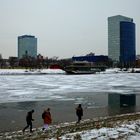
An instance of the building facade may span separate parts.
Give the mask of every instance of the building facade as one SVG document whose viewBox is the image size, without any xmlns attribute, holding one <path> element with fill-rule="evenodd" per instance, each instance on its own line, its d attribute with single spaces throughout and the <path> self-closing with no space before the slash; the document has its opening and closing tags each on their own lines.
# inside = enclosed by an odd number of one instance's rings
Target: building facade
<svg viewBox="0 0 140 140">
<path fill-rule="evenodd" d="M 132 18 L 124 17 L 126 16 L 116 15 L 118 16 L 113 16 L 108 18 L 108 57 L 114 62 L 130 63 L 134 62 L 136 58 L 135 41 L 135 25 Z"/>
<path fill-rule="evenodd" d="M 102 62 L 108 62 L 108 56 L 100 55 L 95 55 L 97 56 L 93 55 L 88 55 L 84 56 L 78 56 L 72 57 L 72 60 L 75 61 L 84 61 L 97 63 Z"/>
<path fill-rule="evenodd" d="M 18 39 L 18 58 L 20 59 L 26 56 L 36 58 L 37 56 L 37 38 L 34 37 L 36 36 L 26 35 L 22 35 L 24 36 L 19 36 Z"/>
</svg>

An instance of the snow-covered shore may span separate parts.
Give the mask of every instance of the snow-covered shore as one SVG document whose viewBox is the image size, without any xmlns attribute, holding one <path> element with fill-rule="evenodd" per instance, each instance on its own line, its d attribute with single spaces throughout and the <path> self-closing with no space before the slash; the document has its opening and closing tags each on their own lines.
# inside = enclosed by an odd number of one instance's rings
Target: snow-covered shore
<svg viewBox="0 0 140 140">
<path fill-rule="evenodd" d="M 0 69 L 0 75 L 33 75 L 48 74 L 65 74 L 65 71 L 64 71 L 60 69 L 30 69 L 32 70 L 26 69 Z M 129 70 L 117 68 L 109 68 L 102 72 L 98 72 L 96 73 L 105 74 L 120 73 L 128 73 L 132 72 L 132 68 L 128 69 Z M 134 68 L 133 71 L 136 72 L 140 72 L 140 68 Z"/>
<path fill-rule="evenodd" d="M 103 117 L 97 118 L 90 120 L 83 120 L 80 124 L 76 124 L 75 122 L 59 124 L 60 125 L 54 125 L 50 126 L 48 131 L 47 132 L 43 132 L 41 128 L 34 129 L 34 131 L 31 135 L 28 131 L 24 134 L 22 134 L 22 131 L 12 132 L 1 133 L 0 135 L 0 139 L 3 140 L 23 140 L 21 139 L 27 140 L 31 140 L 29 139 L 36 140 L 139 140 L 140 138 L 140 111 L 139 113 L 135 113 L 122 115 L 112 116 L 114 117 Z"/>
<path fill-rule="evenodd" d="M 64 74 L 65 72 L 63 70 L 59 69 L 40 69 L 42 70 L 36 69 L 31 70 L 21 69 L 0 69 L 0 75 L 32 75 L 47 74 Z"/>
</svg>

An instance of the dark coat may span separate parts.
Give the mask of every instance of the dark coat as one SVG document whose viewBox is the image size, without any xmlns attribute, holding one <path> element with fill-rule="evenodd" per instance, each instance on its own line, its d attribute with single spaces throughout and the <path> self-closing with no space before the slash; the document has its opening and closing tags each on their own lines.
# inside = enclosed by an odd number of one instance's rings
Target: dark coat
<svg viewBox="0 0 140 140">
<path fill-rule="evenodd" d="M 76 110 L 76 115 L 79 116 L 83 116 L 83 111 L 82 107 L 77 107 Z"/>
<path fill-rule="evenodd" d="M 26 120 L 28 122 L 34 121 L 33 120 L 32 115 L 33 113 L 34 112 L 30 111 L 27 113 Z"/>
</svg>

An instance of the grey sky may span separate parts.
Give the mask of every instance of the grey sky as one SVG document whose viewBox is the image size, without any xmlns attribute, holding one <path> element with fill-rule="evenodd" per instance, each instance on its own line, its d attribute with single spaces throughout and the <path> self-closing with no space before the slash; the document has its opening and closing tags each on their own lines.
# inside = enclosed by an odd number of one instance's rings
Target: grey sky
<svg viewBox="0 0 140 140">
<path fill-rule="evenodd" d="M 0 54 L 2 54 L 3 58 L 7 58 L 10 56 L 17 56 L 17 36 L 26 34 L 31 35 L 35 35 L 38 39 L 38 52 L 45 56 L 51 57 L 56 56 L 60 58 L 66 58 L 71 57 L 74 55 L 84 55 L 88 53 L 93 52 L 98 55 L 99 54 L 107 55 L 108 46 L 107 37 L 107 17 L 117 15 L 122 15 L 127 16 L 133 18 L 136 25 L 136 32 L 137 38 L 136 37 L 137 52 L 138 55 L 140 52 L 140 15 L 139 17 L 140 9 L 140 0 L 0 0 Z"/>
</svg>

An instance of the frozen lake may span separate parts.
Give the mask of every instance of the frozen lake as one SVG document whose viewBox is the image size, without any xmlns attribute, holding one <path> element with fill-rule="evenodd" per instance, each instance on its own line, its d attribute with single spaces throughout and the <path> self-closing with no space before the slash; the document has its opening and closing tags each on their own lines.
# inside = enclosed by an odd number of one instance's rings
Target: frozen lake
<svg viewBox="0 0 140 140">
<path fill-rule="evenodd" d="M 136 73 L 117 73 L 115 74 L 103 74 L 81 75 L 74 75 L 58 74 L 36 75 L 0 75 L 0 103 L 16 102 L 25 101 L 30 101 L 51 100 L 64 100 L 62 101 L 69 100 L 76 100 L 76 98 L 81 101 L 86 99 L 83 99 L 74 95 L 77 93 L 90 93 L 94 94 L 98 93 L 102 94 L 107 93 L 113 93 L 134 94 L 140 94 L 140 74 Z"/>
</svg>

